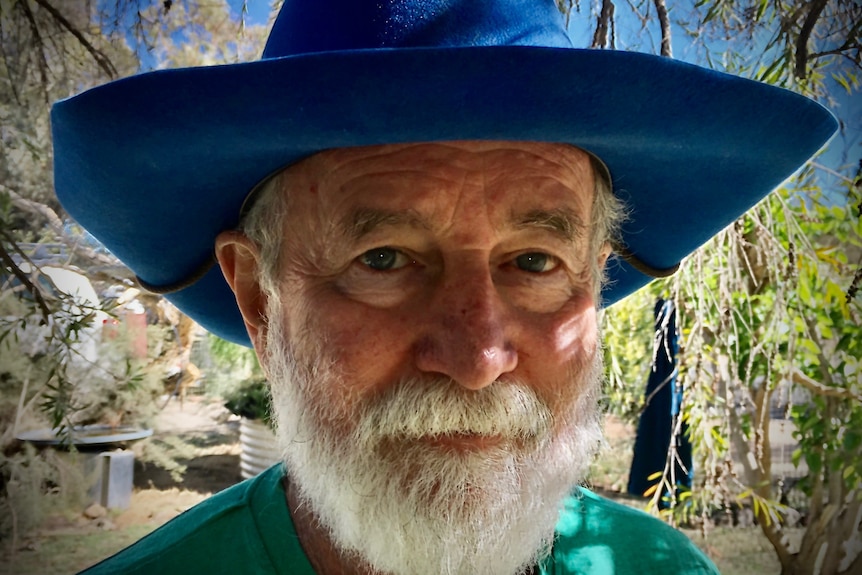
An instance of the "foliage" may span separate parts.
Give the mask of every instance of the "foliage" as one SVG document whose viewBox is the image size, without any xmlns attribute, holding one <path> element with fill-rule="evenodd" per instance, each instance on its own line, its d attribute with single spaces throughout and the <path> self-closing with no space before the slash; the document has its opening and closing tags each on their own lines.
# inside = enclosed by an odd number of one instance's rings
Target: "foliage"
<svg viewBox="0 0 862 575">
<path fill-rule="evenodd" d="M 90 484 L 84 477 L 84 467 L 81 463 L 83 455 L 79 453 L 62 453 L 52 450 L 38 450 L 28 445 L 23 451 L 9 455 L 0 453 L 0 474 L 6 479 L 3 492 L 0 496 L 0 541 L 8 541 L 10 547 L 15 550 L 19 538 L 37 525 L 47 513 L 80 504 L 85 499 L 84 486 Z"/>
<path fill-rule="evenodd" d="M 230 342 L 212 334 L 207 334 L 209 353 L 213 363 L 213 367 L 208 375 L 207 386 L 207 391 L 212 394 L 221 397 L 229 395 L 244 381 L 263 378 L 263 372 L 256 355 L 252 349 Z"/>
<path fill-rule="evenodd" d="M 692 399 L 688 413 L 702 457 L 703 481 L 698 496 L 702 502 L 728 504 L 730 499 L 748 500 L 762 529 L 775 547 L 784 572 L 811 572 L 820 552 L 828 573 L 849 570 L 859 555 L 844 554 L 842 543 L 856 537 L 862 501 L 862 458 L 854 425 L 862 423 L 862 384 L 859 369 L 862 315 L 862 298 L 849 294 L 854 274 L 862 253 L 862 237 L 857 205 L 860 191 L 852 185 L 847 188 L 852 197 L 844 205 L 832 205 L 810 188 L 803 198 L 797 190 L 785 188 L 772 195 L 689 260 L 673 287 L 686 319 L 682 327 L 688 349 L 682 355 L 682 371 Z M 807 528 L 800 551 L 788 547 L 781 531 L 787 512 L 771 466 L 770 422 L 773 417 L 790 416 L 799 445 L 794 462 L 806 464 L 790 478 L 807 496 Z"/>
<path fill-rule="evenodd" d="M 131 286 L 132 274 L 65 216 L 53 193 L 49 111 L 53 102 L 110 80 L 151 68 L 233 62 L 258 56 L 266 28 L 231 17 L 229 4 L 223 0 L 164 2 L 157 0 L 119 0 L 115 2 L 80 2 L 76 0 L 10 0 L 0 2 L 0 215 L 0 283 L 0 383 L 4 399 L 0 404 L 0 447 L 13 454 L 14 431 L 22 425 L 54 426 L 67 431 L 75 425 L 95 421 L 112 424 L 130 421 L 142 425 L 155 411 L 154 397 L 161 391 L 161 364 L 173 355 L 161 347 L 166 340 L 150 325 L 150 357 L 137 359 L 126 357 L 122 322 L 109 343 L 103 339 L 102 323 L 113 324 L 111 306 L 82 298 L 54 282 L 33 254 L 51 245 L 51 266 L 69 270 L 84 270 L 98 288 L 115 285 Z M 140 455 L 178 474 L 174 446 L 147 440 L 136 446 Z M 36 491 L 43 489 L 55 470 L 34 467 L 28 479 Z M 2 464 L 0 485 L 6 485 L 14 471 L 10 464 Z"/>
<path fill-rule="evenodd" d="M 258 419 L 271 426 L 271 412 L 269 386 L 257 357 L 252 349 L 232 343 L 211 334 L 209 336 L 210 352 L 215 362 L 218 372 L 227 376 L 221 384 L 214 390 L 222 396 L 225 402 L 225 407 L 233 414 L 251 419 Z"/>
<path fill-rule="evenodd" d="M 266 380 L 262 378 L 258 378 L 245 381 L 225 397 L 225 407 L 234 414 L 250 419 L 259 419 L 268 425 L 272 425 L 269 386 Z"/>
<path fill-rule="evenodd" d="M 0 341 L 17 338 L 21 329 L 38 324 L 46 333 L 39 352 L 42 369 L 14 375 L 20 381 L 33 379 L 32 391 L 41 386 L 42 407 L 55 426 L 66 426 L 87 406 L 79 400 L 81 381 L 92 381 L 93 374 L 69 373 L 79 363 L 79 339 L 99 327 L 92 324 L 108 310 L 86 307 L 52 283 L 21 247 L 25 241 L 37 246 L 50 242 L 59 247 L 60 265 L 87 269 L 93 278 L 106 284 L 128 284 L 132 274 L 64 217 L 51 188 L 51 148 L 48 119 L 50 103 L 95 85 L 151 67 L 224 63 L 255 57 L 263 41 L 264 26 L 246 26 L 244 21 L 231 18 L 227 1 L 170 3 L 151 0 L 128 0 L 100 3 L 36 0 L 11 0 L 0 4 L 0 136 L 4 142 L 0 149 L 0 234 L 5 283 L 10 277 L 22 287 L 15 292 L 23 297 L 0 325 Z M 121 372 L 89 361 L 86 369 L 105 372 L 99 377 L 114 381 L 114 391 L 130 391 L 140 386 L 142 374 L 128 361 Z"/>
<path fill-rule="evenodd" d="M 195 448 L 192 443 L 174 435 L 161 435 L 157 437 L 151 437 L 134 445 L 133 449 L 137 459 L 146 464 L 151 464 L 168 472 L 174 482 L 181 483 L 188 466 L 184 462 L 193 458 L 195 454 Z"/>
<path fill-rule="evenodd" d="M 606 376 L 603 405 L 605 411 L 635 425 L 644 408 L 643 395 L 652 361 L 652 344 L 654 332 L 653 306 L 661 294 L 661 282 L 655 282 L 636 292 L 603 312 L 601 320 Z"/>
<path fill-rule="evenodd" d="M 141 386 L 143 376 L 127 357 L 117 357 L 116 349 L 123 346 L 122 341 L 103 342 L 94 324 L 97 319 L 108 318 L 108 307 L 56 283 L 44 270 L 33 266 L 15 265 L 16 274 L 9 274 L 10 267 L 4 267 L 4 289 L 0 301 L 0 357 L 5 358 L 0 373 L 13 398 L 21 394 L 22 406 L 37 401 L 41 410 L 47 417 L 49 426 L 63 432 L 78 424 L 88 423 L 106 416 L 105 409 L 119 406 L 115 400 L 124 394 L 134 394 Z M 129 414 L 136 411 L 136 401 L 128 401 Z M 118 412 L 109 416 L 123 418 L 124 412 Z"/>
<path fill-rule="evenodd" d="M 651 330 L 648 312 L 658 295 L 675 299 L 681 328 L 680 377 L 686 388 L 685 416 L 697 457 L 697 485 L 686 501 L 668 512 L 669 519 L 679 521 L 697 511 L 707 517 L 712 509 L 749 505 L 776 553 L 784 573 L 851 573 L 862 568 L 859 547 L 862 492 L 862 386 L 859 363 L 862 358 L 862 301 L 858 290 L 862 281 L 862 197 L 858 148 L 848 148 L 817 159 L 776 192 L 686 260 L 675 278 L 658 282 L 607 311 L 603 321 L 609 369 L 608 404 L 611 412 L 635 418 L 644 384 Z M 858 93 L 860 88 L 862 5 L 849 0 L 825 1 L 700 0 L 693 3 L 642 0 L 628 3 L 635 18 L 627 20 L 612 0 L 601 0 L 592 12 L 605 35 L 592 46 L 611 46 L 660 51 L 654 33 L 669 43 L 671 32 L 685 59 L 781 86 L 815 97 L 833 109 L 846 127 L 859 128 Z M 795 470 L 774 471 L 770 438 L 777 417 L 795 426 Z M 801 543 L 790 544 L 784 528 L 797 517 L 801 510 L 807 523 Z M 846 133 L 831 143 L 833 148 L 853 143 L 858 134 Z M 670 10 L 673 27 L 660 23 L 662 8 Z M 584 6 L 569 2 L 570 18 Z"/>
<path fill-rule="evenodd" d="M 657 293 L 670 293 L 678 304 L 681 333 L 680 369 L 687 396 L 686 418 L 699 460 L 697 466 L 698 485 L 690 496 L 696 505 L 678 505 L 674 520 L 683 521 L 696 509 L 707 515 L 711 509 L 746 504 L 752 507 L 759 525 L 775 548 L 785 573 L 812 572 L 819 553 L 827 572 L 852 572 L 859 555 L 845 555 L 841 544 L 858 536 L 858 519 L 862 505 L 862 387 L 859 365 L 862 352 L 862 298 L 857 288 L 862 250 L 862 227 L 859 180 L 845 180 L 846 200 L 837 205 L 810 185 L 811 168 L 801 178 L 807 185 L 782 188 L 688 259 L 675 279 L 657 283 L 605 313 L 605 332 L 612 361 L 608 398 L 615 411 L 635 416 L 638 410 L 630 404 L 632 394 L 642 393 L 645 375 L 626 380 L 621 374 L 643 372 L 635 366 L 649 365 L 647 352 L 651 327 L 642 316 Z M 787 417 L 795 426 L 798 444 L 793 463 L 800 467 L 786 476 L 774 474 L 770 436 L 772 419 Z M 783 526 L 795 515 L 788 506 L 789 486 L 805 495 L 797 510 L 805 513 L 807 528 L 799 546 L 788 545 Z"/>
</svg>

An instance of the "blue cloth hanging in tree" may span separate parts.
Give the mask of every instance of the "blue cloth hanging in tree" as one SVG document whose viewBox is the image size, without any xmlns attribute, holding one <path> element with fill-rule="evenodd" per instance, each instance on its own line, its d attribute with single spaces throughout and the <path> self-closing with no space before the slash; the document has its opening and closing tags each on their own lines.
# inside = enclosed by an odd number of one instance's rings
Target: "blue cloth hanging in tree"
<svg viewBox="0 0 862 575">
<path fill-rule="evenodd" d="M 667 479 L 673 478 L 678 489 L 682 487 L 690 489 L 693 475 L 691 446 L 687 433 L 687 425 L 680 421 L 683 396 L 682 386 L 677 377 L 676 357 L 678 350 L 678 335 L 676 327 L 676 311 L 672 301 L 659 299 L 655 306 L 655 334 L 653 342 L 653 364 L 648 378 L 645 405 L 639 422 L 628 486 L 628 493 L 641 497 L 663 478 L 653 476 L 666 469 L 669 456 L 674 466 L 673 475 L 668 474 Z M 661 507 L 666 505 L 666 497 L 662 497 Z"/>
</svg>

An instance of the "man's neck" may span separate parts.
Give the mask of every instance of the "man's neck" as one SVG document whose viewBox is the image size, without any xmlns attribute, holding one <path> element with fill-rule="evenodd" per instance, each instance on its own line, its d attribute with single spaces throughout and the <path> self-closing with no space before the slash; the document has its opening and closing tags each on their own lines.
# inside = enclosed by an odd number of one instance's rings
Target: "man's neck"
<svg viewBox="0 0 862 575">
<path fill-rule="evenodd" d="M 348 556 L 341 552 L 331 539 L 328 530 L 321 526 L 318 518 L 310 508 L 308 504 L 303 502 L 294 483 L 285 476 L 284 483 L 288 508 L 301 546 L 315 571 L 319 575 L 379 575 L 379 573 L 357 558 Z"/>
</svg>

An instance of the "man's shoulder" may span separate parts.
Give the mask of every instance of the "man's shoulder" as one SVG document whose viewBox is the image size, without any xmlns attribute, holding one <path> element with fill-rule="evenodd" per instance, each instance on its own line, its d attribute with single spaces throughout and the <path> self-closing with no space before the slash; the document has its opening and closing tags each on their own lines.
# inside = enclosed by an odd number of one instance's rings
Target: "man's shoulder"
<svg viewBox="0 0 862 575">
<path fill-rule="evenodd" d="M 558 569 L 564 566 L 563 572 L 591 573 L 688 574 L 718 574 L 715 566 L 686 535 L 653 516 L 642 511 L 605 498 L 585 489 L 577 489 L 564 503 L 557 527 L 552 559 Z"/>
<path fill-rule="evenodd" d="M 256 477 L 233 486 L 209 498 L 173 519 L 129 547 L 84 572 L 87 575 L 152 573 L 157 572 L 161 575 L 201 572 L 219 573 L 240 572 L 250 569 L 256 573 L 274 573 L 267 541 L 260 535 L 263 528 L 284 532 L 293 530 L 284 503 L 282 513 L 277 513 L 279 505 L 273 505 L 274 493 L 279 490 L 282 471 L 279 467 L 273 467 Z M 268 506 L 276 509 L 268 511 L 255 504 L 255 499 L 269 502 Z"/>
</svg>

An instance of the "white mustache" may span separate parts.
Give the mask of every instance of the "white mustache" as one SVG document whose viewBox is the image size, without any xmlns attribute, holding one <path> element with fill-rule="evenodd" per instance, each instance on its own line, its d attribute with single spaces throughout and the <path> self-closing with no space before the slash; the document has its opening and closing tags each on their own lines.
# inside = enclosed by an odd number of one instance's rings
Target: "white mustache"
<svg viewBox="0 0 862 575">
<path fill-rule="evenodd" d="M 388 437 L 411 439 L 458 435 L 493 436 L 508 439 L 538 439 L 549 434 L 553 426 L 553 412 L 530 387 L 516 381 L 496 382 L 478 391 L 468 390 L 447 378 L 431 379 L 406 379 L 366 404 L 358 418 L 357 437 L 365 439 Z"/>
</svg>

